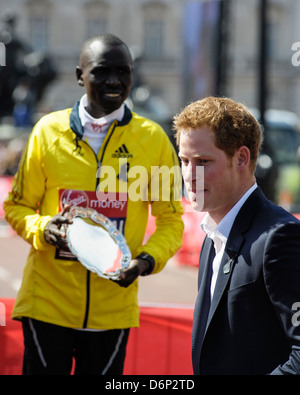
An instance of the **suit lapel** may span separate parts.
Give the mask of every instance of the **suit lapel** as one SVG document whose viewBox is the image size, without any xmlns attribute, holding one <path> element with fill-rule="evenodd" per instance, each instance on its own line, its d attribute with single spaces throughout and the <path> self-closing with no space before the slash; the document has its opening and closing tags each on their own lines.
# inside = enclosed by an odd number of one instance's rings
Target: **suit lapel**
<svg viewBox="0 0 300 395">
<path fill-rule="evenodd" d="M 198 362 L 199 361 L 202 342 L 206 328 L 208 310 L 206 310 L 206 305 L 205 301 L 207 292 L 209 292 L 210 286 L 210 282 L 209 263 L 212 249 L 214 249 L 212 240 L 206 237 L 202 247 L 200 256 L 199 265 L 198 288 L 199 291 L 197 297 L 195 305 L 194 314 L 193 324 L 192 339 L 192 356 L 195 373 L 199 368 Z"/>
<path fill-rule="evenodd" d="M 199 291 L 201 287 L 201 283 L 204 284 L 207 278 L 207 263 L 209 259 L 211 251 L 213 247 L 213 243 L 211 239 L 207 237 L 206 237 L 204 242 L 199 261 L 198 280 L 198 289 Z"/>
<path fill-rule="evenodd" d="M 226 247 L 222 259 L 218 275 L 214 293 L 208 318 L 207 329 L 218 306 L 223 294 L 226 289 L 230 279 L 239 254 L 245 239 L 244 234 L 250 227 L 258 207 L 266 200 L 266 198 L 258 187 L 248 199 L 242 207 L 235 220 L 227 241 Z"/>
<path fill-rule="evenodd" d="M 222 258 L 214 292 L 211 304 L 211 306 L 208 318 L 207 327 L 208 327 L 213 316 L 224 292 L 226 288 L 234 268 L 238 254 L 242 245 L 244 240 L 243 236 L 240 234 L 233 239 L 228 241 Z"/>
</svg>

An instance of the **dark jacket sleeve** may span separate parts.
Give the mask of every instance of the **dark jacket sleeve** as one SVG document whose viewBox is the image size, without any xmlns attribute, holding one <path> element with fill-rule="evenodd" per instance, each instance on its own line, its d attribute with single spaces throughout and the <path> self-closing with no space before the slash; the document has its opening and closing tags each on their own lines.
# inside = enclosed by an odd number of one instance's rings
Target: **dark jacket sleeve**
<svg viewBox="0 0 300 395">
<path fill-rule="evenodd" d="M 300 302 L 300 222 L 290 222 L 279 227 L 271 233 L 265 248 L 264 267 L 264 272 L 265 282 L 270 299 L 287 338 L 291 346 L 291 352 L 286 362 L 279 366 L 270 373 L 276 375 L 300 374 L 300 318 L 297 314 L 297 302 Z"/>
</svg>

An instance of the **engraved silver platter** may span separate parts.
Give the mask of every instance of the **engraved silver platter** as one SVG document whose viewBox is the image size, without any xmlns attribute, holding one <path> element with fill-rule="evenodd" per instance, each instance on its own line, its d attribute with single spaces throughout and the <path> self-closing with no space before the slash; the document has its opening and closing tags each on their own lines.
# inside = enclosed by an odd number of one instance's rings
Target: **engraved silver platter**
<svg viewBox="0 0 300 395">
<path fill-rule="evenodd" d="M 92 209 L 75 206 L 71 207 L 68 217 L 72 219 L 73 223 L 67 226 L 66 231 L 66 235 L 69 249 L 77 258 L 82 265 L 92 272 L 103 278 L 117 280 L 122 270 L 128 267 L 131 260 L 131 252 L 122 233 L 116 228 L 111 220 L 105 216 Z"/>
</svg>

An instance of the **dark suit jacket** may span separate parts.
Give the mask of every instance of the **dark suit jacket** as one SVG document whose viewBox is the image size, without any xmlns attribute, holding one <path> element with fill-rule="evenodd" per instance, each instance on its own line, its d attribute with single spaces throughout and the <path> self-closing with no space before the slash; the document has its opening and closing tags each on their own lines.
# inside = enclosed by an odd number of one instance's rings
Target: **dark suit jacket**
<svg viewBox="0 0 300 395">
<path fill-rule="evenodd" d="M 204 334 L 201 335 L 203 292 L 206 281 L 206 265 L 210 248 L 210 240 L 206 237 L 201 251 L 199 267 L 199 291 L 195 306 L 192 339 L 192 359 L 194 374 L 224 374 L 228 375 L 249 374 L 300 374 L 300 322 L 300 317 L 294 304 L 300 301 L 300 222 L 294 216 L 267 200 L 258 187 L 243 205 L 235 220 L 226 245 Z"/>
</svg>

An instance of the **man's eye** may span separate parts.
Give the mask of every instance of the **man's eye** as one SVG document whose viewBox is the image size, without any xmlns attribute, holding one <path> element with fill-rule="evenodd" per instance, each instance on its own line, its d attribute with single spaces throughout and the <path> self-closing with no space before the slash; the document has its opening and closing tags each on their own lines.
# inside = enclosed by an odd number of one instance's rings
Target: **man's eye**
<svg viewBox="0 0 300 395">
<path fill-rule="evenodd" d="M 117 67 L 117 72 L 121 74 L 129 74 L 131 70 L 130 69 L 129 67 L 119 67 L 118 69 Z"/>
<path fill-rule="evenodd" d="M 109 70 L 108 68 L 104 67 L 99 67 L 95 69 L 94 68 L 93 73 L 95 76 L 100 75 L 107 74 Z"/>
<path fill-rule="evenodd" d="M 209 160 L 205 159 L 200 159 L 197 161 L 197 165 L 202 166 L 203 166 L 209 163 Z"/>
</svg>

